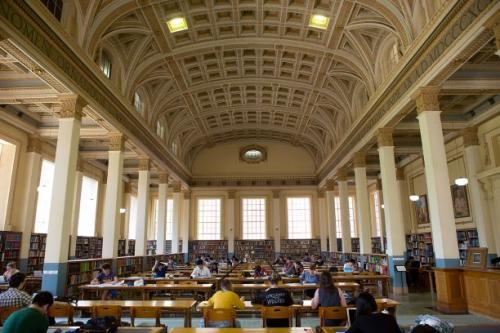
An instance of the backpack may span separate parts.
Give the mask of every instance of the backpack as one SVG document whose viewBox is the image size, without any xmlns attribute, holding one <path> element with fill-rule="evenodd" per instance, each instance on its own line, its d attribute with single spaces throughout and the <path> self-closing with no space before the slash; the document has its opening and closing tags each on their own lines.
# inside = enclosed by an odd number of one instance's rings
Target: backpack
<svg viewBox="0 0 500 333">
<path fill-rule="evenodd" d="M 120 323 L 118 321 L 115 317 L 107 316 L 105 317 L 100 317 L 89 319 L 86 324 L 85 324 L 80 328 L 84 331 L 109 333 L 113 333 L 116 332 Z"/>
</svg>

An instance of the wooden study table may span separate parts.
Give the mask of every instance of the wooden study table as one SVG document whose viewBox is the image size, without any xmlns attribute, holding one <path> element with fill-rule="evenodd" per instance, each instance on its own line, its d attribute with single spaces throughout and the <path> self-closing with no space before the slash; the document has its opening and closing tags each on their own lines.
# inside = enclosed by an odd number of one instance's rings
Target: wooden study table
<svg viewBox="0 0 500 333">
<path fill-rule="evenodd" d="M 313 333 L 313 329 L 309 327 L 292 327 L 288 328 L 172 328 L 170 333 Z"/>
<path fill-rule="evenodd" d="M 232 287 L 235 292 L 248 292 L 252 293 L 256 291 L 261 291 L 270 287 L 266 284 L 233 284 Z M 316 289 L 320 286 L 317 284 L 312 284 L 290 283 L 285 283 L 278 286 L 282 288 L 289 289 L 291 293 L 297 292 L 298 291 L 302 292 L 306 290 L 312 289 Z M 345 290 L 349 290 L 355 292 L 359 288 L 359 284 L 355 282 L 335 282 L 335 286 L 341 289 Z"/>
<path fill-rule="evenodd" d="M 130 286 L 126 284 L 110 285 L 111 284 L 97 285 L 84 285 L 79 287 L 80 291 L 80 299 L 82 300 L 86 299 L 87 294 L 91 292 L 96 292 L 98 295 L 100 291 L 106 290 L 129 291 L 140 293 L 142 294 L 142 300 L 149 300 L 149 294 L 153 292 L 165 291 L 176 292 L 185 292 L 190 291 L 196 293 L 203 293 L 206 300 L 212 291 L 213 284 L 209 283 L 210 284 L 198 284 L 194 285 L 184 284 L 149 284 L 142 286 Z"/>
<path fill-rule="evenodd" d="M 363 284 L 363 281 L 374 282 L 378 282 L 380 281 L 382 285 L 382 289 L 381 293 L 383 297 L 388 297 L 389 285 L 390 278 L 388 275 L 372 274 L 347 274 L 343 275 L 332 275 L 333 282 L 354 282 L 359 283 L 362 288 Z"/>
<path fill-rule="evenodd" d="M 102 305 L 118 305 L 125 309 L 129 309 L 135 307 L 144 307 L 159 308 L 163 311 L 169 313 L 181 313 L 184 317 L 184 327 L 191 327 L 192 310 L 197 301 L 193 300 L 149 300 L 145 301 L 137 300 L 108 300 L 104 301 L 100 300 L 81 300 L 76 303 L 71 305 L 76 309 L 83 310 L 89 310 L 95 306 Z"/>
<path fill-rule="evenodd" d="M 160 327 L 118 327 L 116 333 L 163 333 L 167 331 L 164 328 Z M 78 326 L 52 326 L 48 328 L 47 333 L 53 333 L 58 332 L 62 333 L 73 332 L 81 328 Z M 2 332 L 2 327 L 0 327 L 0 333 Z"/>
<path fill-rule="evenodd" d="M 120 278 L 126 282 L 133 282 L 142 279 L 146 284 L 168 281 L 174 284 L 184 281 L 195 281 L 199 283 L 216 283 L 221 282 L 222 278 L 218 276 L 209 278 L 195 278 L 191 279 L 190 277 L 174 277 L 173 279 L 167 278 L 141 277 L 142 276 L 132 276 Z M 264 283 L 269 281 L 267 277 L 261 277 L 257 278 L 253 277 L 244 277 L 239 275 L 237 276 L 229 276 L 225 278 L 233 283 L 245 284 L 252 283 Z M 296 283 L 300 282 L 300 277 L 283 277 L 282 279 L 283 283 Z"/>
</svg>

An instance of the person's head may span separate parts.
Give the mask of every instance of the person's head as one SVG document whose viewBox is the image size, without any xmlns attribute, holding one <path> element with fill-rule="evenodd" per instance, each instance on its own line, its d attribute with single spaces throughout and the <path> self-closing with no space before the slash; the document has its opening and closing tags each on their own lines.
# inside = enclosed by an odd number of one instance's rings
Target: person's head
<svg viewBox="0 0 500 333">
<path fill-rule="evenodd" d="M 411 256 L 407 259 L 412 260 L 414 260 L 414 258 L 415 257 Z"/>
<path fill-rule="evenodd" d="M 281 280 L 281 276 L 278 274 L 275 273 L 273 274 L 269 277 L 269 280 L 272 286 L 274 286 L 278 285 L 278 284 Z"/>
<path fill-rule="evenodd" d="M 307 257 L 309 256 L 309 253 L 307 252 L 305 252 L 304 256 Z"/>
<path fill-rule="evenodd" d="M 354 266 L 356 263 L 356 261 L 354 259 L 350 259 L 350 261 Z"/>
<path fill-rule="evenodd" d="M 314 260 L 316 259 L 316 255 L 312 254 L 314 255 L 311 255 L 311 259 Z"/>
<path fill-rule="evenodd" d="M 10 288 L 14 288 L 21 289 L 24 284 L 25 278 L 26 277 L 25 274 L 19 272 L 17 273 L 12 275 L 9 280 L 9 286 Z"/>
<path fill-rule="evenodd" d="M 255 272 L 261 272 L 262 271 L 262 267 L 260 265 L 256 265 L 254 269 Z"/>
<path fill-rule="evenodd" d="M 372 313 L 377 311 L 377 306 L 376 302 L 374 298 L 370 293 L 366 292 L 363 292 L 358 295 L 356 302 L 356 305 L 357 315 L 368 315 Z"/>
<path fill-rule="evenodd" d="M 54 303 L 53 296 L 50 292 L 46 291 L 41 291 L 35 295 L 32 301 L 32 305 L 33 305 L 39 308 L 41 312 L 47 313 L 49 307 Z"/>
<path fill-rule="evenodd" d="M 16 269 L 16 262 L 9 262 L 8 264 L 7 262 L 6 269 L 6 270 L 10 272 L 11 271 Z"/>
<path fill-rule="evenodd" d="M 331 289 L 335 288 L 332 277 L 330 273 L 326 271 L 321 273 L 319 281 L 320 289 Z"/>
<path fill-rule="evenodd" d="M 196 260 L 195 264 L 200 268 L 202 268 L 204 265 L 204 261 L 201 259 L 197 259 L 199 260 Z"/>
<path fill-rule="evenodd" d="M 315 272 L 316 270 L 316 265 L 315 264 L 311 264 L 309 267 L 309 269 L 311 272 Z"/>
<path fill-rule="evenodd" d="M 286 256 L 286 263 L 292 263 L 292 259 L 289 255 L 287 258 Z"/>
<path fill-rule="evenodd" d="M 232 285 L 231 281 L 230 281 L 226 279 L 225 279 L 221 281 L 221 289 L 224 291 L 231 291 L 232 289 Z"/>
<path fill-rule="evenodd" d="M 338 268 L 335 266 L 331 266 L 329 270 L 330 273 L 334 273 L 338 272 Z"/>
<path fill-rule="evenodd" d="M 110 264 L 104 263 L 101 267 L 103 273 L 107 275 L 109 275 L 111 273 L 111 269 L 112 269 Z"/>
</svg>

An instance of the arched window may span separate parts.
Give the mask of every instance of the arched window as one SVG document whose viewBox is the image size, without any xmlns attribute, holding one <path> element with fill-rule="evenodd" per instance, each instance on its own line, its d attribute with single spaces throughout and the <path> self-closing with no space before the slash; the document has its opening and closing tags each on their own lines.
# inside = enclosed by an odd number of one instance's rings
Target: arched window
<svg viewBox="0 0 500 333">
<path fill-rule="evenodd" d="M 134 106 L 137 112 L 142 113 L 143 111 L 143 103 L 141 98 L 138 92 L 135 92 L 134 97 Z"/>
<path fill-rule="evenodd" d="M 110 58 L 106 52 L 102 51 L 101 53 L 100 62 L 100 67 L 102 71 L 108 79 L 111 78 L 111 71 L 112 67 L 111 60 Z"/>
</svg>

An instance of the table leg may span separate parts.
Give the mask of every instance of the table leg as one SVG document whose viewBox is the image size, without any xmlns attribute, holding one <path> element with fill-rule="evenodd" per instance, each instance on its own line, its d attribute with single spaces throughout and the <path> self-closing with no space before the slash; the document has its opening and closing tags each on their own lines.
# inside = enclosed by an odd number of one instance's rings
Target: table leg
<svg viewBox="0 0 500 333">
<path fill-rule="evenodd" d="M 432 305 L 434 308 L 435 304 L 434 285 L 434 282 L 432 278 L 432 271 L 429 271 L 428 273 L 429 277 L 431 297 Z"/>
<path fill-rule="evenodd" d="M 301 311 L 297 309 L 295 312 L 296 322 L 296 327 L 301 327 Z"/>
<path fill-rule="evenodd" d="M 192 317 L 191 309 L 188 309 L 185 314 L 185 322 L 184 326 L 188 328 L 190 328 L 191 327 Z"/>
</svg>

